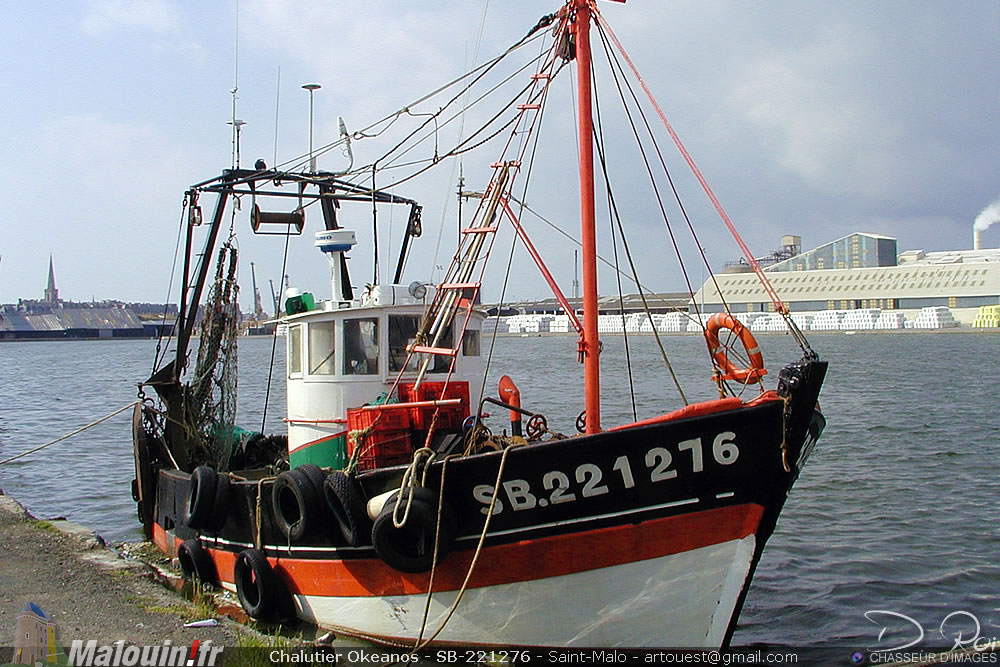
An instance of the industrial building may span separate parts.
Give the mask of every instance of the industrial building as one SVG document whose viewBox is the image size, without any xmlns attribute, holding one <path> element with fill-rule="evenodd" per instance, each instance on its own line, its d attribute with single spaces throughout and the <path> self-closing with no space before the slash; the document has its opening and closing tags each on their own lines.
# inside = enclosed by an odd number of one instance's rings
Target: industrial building
<svg viewBox="0 0 1000 667">
<path fill-rule="evenodd" d="M 857 232 L 803 252 L 799 236 L 783 236 L 781 248 L 757 260 L 800 329 L 813 331 L 978 328 L 1000 328 L 1000 249 L 981 249 L 977 233 L 972 250 L 934 251 L 910 250 L 897 254 L 897 239 L 888 236 Z M 624 308 L 618 297 L 602 297 L 598 329 L 603 333 L 650 333 L 653 329 L 665 333 L 701 333 L 706 317 L 729 308 L 753 332 L 785 332 L 786 325 L 746 260 L 728 263 L 704 283 L 693 298 L 675 293 L 646 295 L 650 316 L 637 294 L 624 297 Z M 504 333 L 567 332 L 573 329 L 554 299 L 506 304 L 499 316 L 494 305 L 484 328 Z M 570 299 L 571 308 L 579 304 Z"/>
<path fill-rule="evenodd" d="M 907 320 L 915 319 L 924 308 L 947 308 L 958 323 L 971 326 L 983 307 L 1000 305 L 1000 249 L 980 249 L 927 252 L 912 250 L 897 254 L 895 238 L 858 232 L 804 252 L 794 252 L 788 257 L 763 267 L 777 293 L 793 313 L 864 310 L 900 311 Z M 774 312 L 774 307 L 748 264 L 735 264 L 707 280 L 693 298 L 701 312 L 714 312 L 724 309 L 722 294 L 732 312 Z M 787 236 L 782 239 L 784 248 L 799 248 L 799 237 Z"/>
</svg>

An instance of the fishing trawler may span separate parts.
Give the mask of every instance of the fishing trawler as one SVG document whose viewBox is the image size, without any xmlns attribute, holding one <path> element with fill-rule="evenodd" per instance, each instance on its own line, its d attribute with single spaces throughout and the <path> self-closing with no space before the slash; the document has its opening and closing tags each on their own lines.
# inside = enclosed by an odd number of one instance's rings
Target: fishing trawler
<svg viewBox="0 0 1000 667">
<path fill-rule="evenodd" d="M 706 358 L 718 399 L 652 407 L 655 416 L 607 425 L 602 419 L 595 241 L 595 170 L 607 175 L 604 137 L 593 113 L 591 25 L 623 77 L 632 64 L 592 0 L 569 0 L 501 55 L 456 84 L 470 86 L 525 45 L 545 42 L 511 105 L 453 148 L 452 156 L 479 142 L 500 149 L 471 221 L 462 227 L 458 247 L 444 277 L 433 285 L 403 279 L 410 243 L 422 233 L 422 205 L 398 194 L 405 177 L 382 189 L 361 184 L 363 171 L 336 173 L 307 169 L 232 168 L 186 192 L 186 250 L 174 355 L 159 349 L 155 373 L 142 384 L 133 423 L 138 513 L 150 538 L 190 576 L 234 591 L 251 618 L 276 621 L 298 618 L 346 635 L 405 646 L 714 647 L 729 645 L 754 572 L 791 487 L 825 426 L 816 400 L 826 371 L 771 288 L 775 311 L 784 314 L 804 356 L 769 376 L 753 336 L 727 311 L 698 320 L 705 324 Z M 287 433 L 267 435 L 235 427 L 236 245 L 218 240 L 234 198 L 250 199 L 253 232 L 277 231 L 285 239 L 303 234 L 307 219 L 321 221 L 311 246 L 327 257 L 331 274 L 329 299 L 288 291 L 279 324 L 286 328 Z M 485 386 L 483 312 L 478 306 L 488 253 L 502 226 L 513 228 L 575 325 L 585 396 L 572 436 L 549 429 L 544 393 L 581 380 L 575 368 L 546 387 L 533 387 L 531 405 L 522 405 L 513 367 L 494 390 Z M 532 246 L 514 187 L 530 178 L 535 136 L 557 75 L 575 67 L 584 305 L 578 318 Z M 359 244 L 356 232 L 342 226 L 338 214 L 351 207 L 403 207 L 407 223 L 390 283 L 355 288 L 345 257 Z M 417 144 L 451 113 L 432 102 L 434 122 L 408 107 L 390 119 L 419 118 L 418 130 L 370 165 Z M 188 367 L 199 307 L 202 317 L 196 361 Z M 732 226 L 687 153 L 682 151 L 728 226 Z M 294 204 L 292 213 L 264 210 L 274 200 Z M 624 233 L 618 214 L 612 203 L 606 212 Z M 215 199 L 211 214 L 202 216 L 202 201 Z"/>
</svg>

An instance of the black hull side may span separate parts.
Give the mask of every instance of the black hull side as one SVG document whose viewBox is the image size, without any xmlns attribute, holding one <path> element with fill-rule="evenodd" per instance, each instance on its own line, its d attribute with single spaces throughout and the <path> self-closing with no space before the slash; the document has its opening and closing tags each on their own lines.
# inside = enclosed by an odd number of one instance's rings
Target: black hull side
<svg viewBox="0 0 1000 667">
<path fill-rule="evenodd" d="M 813 409 L 825 368 L 825 362 L 808 362 L 790 367 L 787 401 L 773 401 L 729 411 L 513 448 L 508 455 L 502 479 L 526 482 L 502 489 L 489 531 L 506 535 L 495 540 L 516 539 L 519 531 L 562 531 L 577 521 L 614 523 L 618 514 L 631 521 L 664 513 L 652 508 L 687 499 L 697 499 L 698 510 L 750 501 L 767 509 L 762 521 L 762 536 L 770 536 L 787 493 L 798 474 L 802 456 L 808 453 L 822 429 L 822 417 Z M 446 465 L 445 499 L 456 512 L 459 537 L 480 534 L 490 496 L 483 488 L 495 485 L 502 452 L 491 452 L 430 464 L 427 486 L 437 490 Z M 269 511 L 272 481 L 235 481 L 226 522 L 218 537 L 237 543 L 253 543 L 257 528 L 256 510 L 260 494 L 260 543 L 272 545 L 287 543 Z M 157 487 L 156 522 L 183 540 L 196 534 L 181 521 L 188 492 L 188 474 L 178 471 L 161 470 Z M 406 467 L 402 466 L 358 474 L 357 481 L 367 498 L 399 487 Z M 734 463 L 722 464 L 712 456 L 713 441 L 727 432 L 740 451 Z M 340 536 L 316 531 L 303 546 L 337 547 Z M 697 471 L 690 448 L 679 448 L 680 444 L 700 439 L 701 469 Z M 620 459 L 627 455 L 633 484 L 627 489 Z M 561 496 L 555 488 L 564 475 L 572 488 Z M 660 467 L 662 481 L 650 481 Z M 588 482 L 593 487 L 590 495 L 582 489 Z M 587 468 L 579 472 L 580 466 L 595 466 L 599 474 Z M 667 452 L 671 461 L 665 464 L 661 449 Z M 557 502 L 572 494 L 571 502 Z"/>
</svg>

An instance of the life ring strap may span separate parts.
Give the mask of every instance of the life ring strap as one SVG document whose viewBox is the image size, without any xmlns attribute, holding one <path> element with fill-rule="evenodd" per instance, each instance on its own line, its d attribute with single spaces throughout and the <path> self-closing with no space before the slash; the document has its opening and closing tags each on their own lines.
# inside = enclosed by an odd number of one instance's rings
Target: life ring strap
<svg viewBox="0 0 1000 667">
<path fill-rule="evenodd" d="M 762 353 L 756 340 L 750 330 L 741 323 L 729 313 L 716 313 L 707 320 L 705 334 L 710 352 L 716 363 L 723 372 L 722 379 L 727 380 L 733 380 L 746 384 L 759 382 L 767 372 L 764 366 Z M 727 348 L 720 343 L 719 333 L 720 329 L 729 329 L 738 338 L 745 349 L 750 363 L 750 368 L 737 368 L 727 355 Z"/>
</svg>

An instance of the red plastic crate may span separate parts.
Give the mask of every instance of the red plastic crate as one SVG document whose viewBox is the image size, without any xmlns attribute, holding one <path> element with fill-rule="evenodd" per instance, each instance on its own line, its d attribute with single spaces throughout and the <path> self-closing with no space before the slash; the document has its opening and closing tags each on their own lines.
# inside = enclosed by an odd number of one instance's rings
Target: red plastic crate
<svg viewBox="0 0 1000 667">
<path fill-rule="evenodd" d="M 412 450 L 409 429 L 400 431 L 386 431 L 374 432 L 359 443 L 360 449 L 357 466 L 358 470 L 372 470 L 378 468 L 397 465 L 405 465 L 411 462 Z"/>
<path fill-rule="evenodd" d="M 469 383 L 464 381 L 447 382 L 447 388 L 444 382 L 422 382 L 415 392 L 412 383 L 400 383 L 399 388 L 400 402 L 432 401 L 442 399 L 461 399 L 461 404 L 450 406 L 441 406 L 436 425 L 437 430 L 460 430 L 463 420 L 470 414 Z M 429 430 L 436 406 L 410 407 L 410 416 L 414 430 Z"/>
<path fill-rule="evenodd" d="M 356 444 L 361 448 L 358 457 L 358 470 L 368 470 L 388 466 L 410 463 L 412 452 L 410 441 L 410 415 L 408 410 L 404 408 L 377 410 L 348 409 L 347 416 L 349 435 L 347 443 L 347 456 L 352 457 Z M 370 432 L 360 440 L 350 434 L 371 428 Z"/>
<path fill-rule="evenodd" d="M 406 430 L 410 427 L 410 417 L 409 410 L 401 408 L 373 409 L 354 408 L 347 410 L 347 417 L 348 429 L 352 431 L 366 429 L 374 425 L 373 432 Z"/>
</svg>

